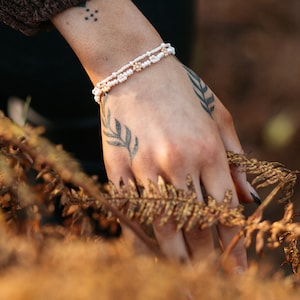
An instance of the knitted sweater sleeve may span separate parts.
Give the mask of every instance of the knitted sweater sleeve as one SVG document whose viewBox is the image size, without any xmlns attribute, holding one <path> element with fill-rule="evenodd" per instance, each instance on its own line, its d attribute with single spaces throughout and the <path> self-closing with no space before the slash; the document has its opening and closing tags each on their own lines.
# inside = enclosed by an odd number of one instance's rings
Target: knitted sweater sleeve
<svg viewBox="0 0 300 300">
<path fill-rule="evenodd" d="M 52 25 L 50 21 L 50 18 L 55 15 L 66 9 L 84 2 L 83 0 L 0 0 L 0 20 L 11 27 L 22 32 L 27 35 L 33 35 L 39 31 L 49 29 Z"/>
</svg>

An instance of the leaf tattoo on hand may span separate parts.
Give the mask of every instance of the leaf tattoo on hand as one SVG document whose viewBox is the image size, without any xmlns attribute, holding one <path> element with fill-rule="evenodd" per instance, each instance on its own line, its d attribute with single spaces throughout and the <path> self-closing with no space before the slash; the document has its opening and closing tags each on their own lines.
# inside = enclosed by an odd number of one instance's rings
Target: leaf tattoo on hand
<svg viewBox="0 0 300 300">
<path fill-rule="evenodd" d="M 209 95 L 207 95 L 209 90 L 207 85 L 203 82 L 197 74 L 190 69 L 188 67 L 184 66 L 188 73 L 188 75 L 193 85 L 194 90 L 197 96 L 200 100 L 200 102 L 204 110 L 213 118 L 212 114 L 214 110 L 215 106 L 214 105 L 214 94 L 212 93 Z"/>
<path fill-rule="evenodd" d="M 130 129 L 125 125 L 123 127 L 119 120 L 115 118 L 112 122 L 111 113 L 109 108 L 106 109 L 106 105 L 108 96 L 106 94 L 102 102 L 102 109 L 101 107 L 102 115 L 101 114 L 102 132 L 107 138 L 106 142 L 110 145 L 117 147 L 122 147 L 126 148 L 129 154 L 130 161 L 132 162 L 133 159 L 138 150 L 139 142 L 137 137 L 132 138 L 132 134 Z M 125 133 L 123 132 L 125 128 Z M 114 122 L 114 127 L 113 125 Z"/>
</svg>

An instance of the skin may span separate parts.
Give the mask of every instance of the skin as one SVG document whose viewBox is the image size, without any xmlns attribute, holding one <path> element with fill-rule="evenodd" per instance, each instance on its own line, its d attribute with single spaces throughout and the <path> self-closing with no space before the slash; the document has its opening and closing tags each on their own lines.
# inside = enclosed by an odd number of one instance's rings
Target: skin
<svg viewBox="0 0 300 300">
<path fill-rule="evenodd" d="M 247 182 L 245 174 L 234 168 L 230 169 L 227 162 L 226 150 L 242 153 L 242 148 L 234 128 L 231 116 L 217 97 L 198 76 L 184 66 L 173 56 L 168 56 L 156 64 L 131 77 L 125 82 L 114 87 L 101 104 L 102 139 L 105 164 L 109 179 L 118 184 L 121 176 L 125 181 L 137 178 L 146 183 L 148 179 L 156 182 L 159 175 L 179 188 L 186 188 L 186 177 L 189 173 L 193 179 L 199 201 L 204 201 L 200 183 L 202 184 L 206 192 L 219 201 L 223 200 L 225 191 L 229 189 L 233 191 L 232 207 L 236 207 L 240 201 L 253 202 L 254 191 Z M 54 17 L 52 21 L 74 50 L 94 85 L 121 67 L 140 55 L 160 45 L 162 41 L 158 33 L 130 0 L 91 0 L 69 9 Z M 211 230 L 202 230 L 195 228 L 189 232 L 175 230 L 176 224 L 171 221 L 163 227 L 159 226 L 159 220 L 154 220 L 153 227 L 162 251 L 170 258 L 180 261 L 197 261 L 205 258 L 213 252 L 214 246 Z M 227 228 L 223 226 L 217 226 L 217 230 L 222 247 L 226 247 L 237 232 L 239 228 Z M 236 246 L 232 253 L 239 268 L 244 270 L 247 266 L 246 252 L 242 240 Z"/>
</svg>

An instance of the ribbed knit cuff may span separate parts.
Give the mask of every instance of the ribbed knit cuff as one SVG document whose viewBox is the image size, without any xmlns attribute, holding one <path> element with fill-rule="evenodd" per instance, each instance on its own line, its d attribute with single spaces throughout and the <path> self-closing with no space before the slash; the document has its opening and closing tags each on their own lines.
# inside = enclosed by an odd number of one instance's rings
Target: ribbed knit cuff
<svg viewBox="0 0 300 300">
<path fill-rule="evenodd" d="M 32 35 L 36 34 L 39 30 L 46 30 L 52 27 L 52 23 L 50 21 L 51 17 L 52 17 L 66 9 L 84 2 L 83 0 L 0 0 L 0 20 L 14 29 L 18 30 L 27 35 Z"/>
</svg>

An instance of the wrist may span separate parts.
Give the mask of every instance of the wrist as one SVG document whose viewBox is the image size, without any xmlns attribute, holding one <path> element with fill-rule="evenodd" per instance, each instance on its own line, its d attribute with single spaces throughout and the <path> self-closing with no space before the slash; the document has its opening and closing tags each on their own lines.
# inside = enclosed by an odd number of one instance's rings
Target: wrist
<svg viewBox="0 0 300 300">
<path fill-rule="evenodd" d="M 85 20 L 85 10 L 81 7 L 74 7 L 65 11 L 54 17 L 52 21 L 68 42 L 76 53 L 94 84 L 102 80 L 119 68 L 143 53 L 159 45 L 162 41 L 158 34 L 147 20 L 129 0 L 113 0 L 109 1 L 95 0 L 87 1 L 88 10 L 97 10 L 99 16 L 96 22 L 90 22 Z"/>
<path fill-rule="evenodd" d="M 170 44 L 162 43 L 157 47 L 148 51 L 132 60 L 128 63 L 120 68 L 119 70 L 115 71 L 109 76 L 103 80 L 97 83 L 95 87 L 92 92 L 93 92 L 95 101 L 99 104 L 101 103 L 101 99 L 115 86 L 116 86 L 128 80 L 127 79 L 135 74 L 140 72 L 154 64 L 158 63 L 162 59 L 170 55 L 175 55 L 175 50 Z"/>
</svg>

